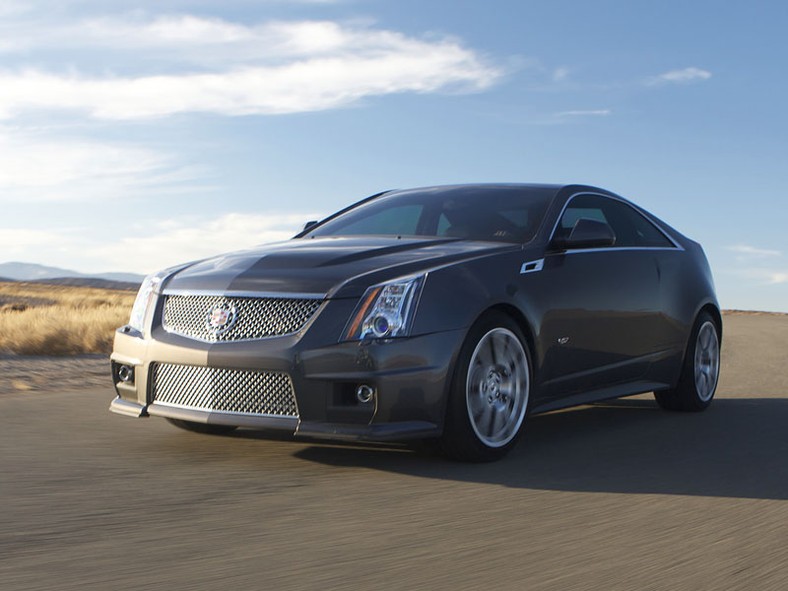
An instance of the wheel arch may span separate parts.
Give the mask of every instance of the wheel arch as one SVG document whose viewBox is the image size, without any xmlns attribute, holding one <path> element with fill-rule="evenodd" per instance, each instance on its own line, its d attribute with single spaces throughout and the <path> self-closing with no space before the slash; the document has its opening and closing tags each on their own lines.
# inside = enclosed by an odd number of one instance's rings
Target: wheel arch
<svg viewBox="0 0 788 591">
<path fill-rule="evenodd" d="M 530 356 L 531 384 L 533 389 L 538 384 L 537 379 L 538 368 L 535 358 L 536 354 L 534 332 L 531 324 L 519 308 L 509 303 L 501 302 L 489 306 L 479 312 L 466 328 L 463 338 L 452 359 L 447 381 L 444 401 L 448 401 L 451 382 L 456 371 L 461 349 L 473 326 L 485 316 L 491 312 L 497 312 L 505 314 L 513 320 L 521 331 L 526 341 L 526 345 Z M 445 419 L 448 404 L 444 404 L 442 415 Z"/>
<path fill-rule="evenodd" d="M 453 458 L 476 462 L 496 459 L 508 451 L 516 442 L 522 432 L 522 426 L 528 415 L 535 385 L 533 353 L 534 341 L 534 333 L 525 315 L 514 305 L 504 302 L 499 302 L 481 309 L 464 332 L 462 342 L 457 355 L 453 360 L 447 387 L 441 432 L 441 445 L 445 453 Z M 468 376 L 460 373 L 473 366 L 473 358 L 476 353 L 469 345 L 477 345 L 493 331 L 497 327 L 502 327 L 511 336 L 513 331 L 522 335 L 522 347 L 528 359 L 528 390 L 521 406 L 515 405 L 518 409 L 516 431 L 508 433 L 506 440 L 497 445 L 486 442 L 476 429 L 469 415 L 466 387 Z M 471 439 L 465 439 L 471 432 L 475 433 Z"/>
<path fill-rule="evenodd" d="M 717 327 L 720 346 L 722 345 L 723 331 L 723 325 L 721 312 L 716 304 L 712 302 L 706 302 L 700 306 L 692 317 L 687 334 L 687 338 L 682 355 L 682 368 L 689 349 L 691 336 L 698 319 L 701 314 L 705 313 L 709 314 Z M 676 383 L 680 376 L 680 372 L 675 379 Z"/>
<path fill-rule="evenodd" d="M 516 306 L 506 303 L 499 303 L 488 308 L 478 316 L 476 320 L 491 311 L 499 311 L 509 316 L 515 321 L 525 337 L 527 346 L 532 357 L 536 351 L 534 337 L 534 332 L 530 323 L 525 316 Z M 533 367 L 530 370 L 534 371 Z"/>
<path fill-rule="evenodd" d="M 709 314 L 712 318 L 717 326 L 718 332 L 718 337 L 720 341 L 720 345 L 722 343 L 723 333 L 723 324 L 722 315 L 718 307 L 712 303 L 706 303 L 698 312 L 696 315 L 696 319 L 701 313 L 705 312 Z"/>
</svg>

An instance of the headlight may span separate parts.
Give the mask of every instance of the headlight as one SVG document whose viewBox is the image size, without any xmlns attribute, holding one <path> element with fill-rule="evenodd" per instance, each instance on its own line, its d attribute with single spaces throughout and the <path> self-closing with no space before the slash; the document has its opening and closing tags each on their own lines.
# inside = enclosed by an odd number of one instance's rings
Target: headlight
<svg viewBox="0 0 788 591">
<path fill-rule="evenodd" d="M 156 273 L 147 276 L 143 281 L 137 295 L 131 313 L 128 325 L 140 332 L 143 332 L 145 315 L 149 306 L 154 299 L 162 279 L 161 273 Z"/>
<path fill-rule="evenodd" d="M 344 335 L 344 340 L 399 337 L 408 335 L 419 297 L 426 275 L 421 275 L 400 279 L 370 287 L 365 293 L 346 328 Z"/>
</svg>

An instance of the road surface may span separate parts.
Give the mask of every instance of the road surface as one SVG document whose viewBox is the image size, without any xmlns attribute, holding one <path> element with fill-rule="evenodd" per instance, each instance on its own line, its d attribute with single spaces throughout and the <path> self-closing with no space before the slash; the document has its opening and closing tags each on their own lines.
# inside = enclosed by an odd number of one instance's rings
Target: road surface
<svg viewBox="0 0 788 591">
<path fill-rule="evenodd" d="M 676 414 L 659 411 L 649 395 L 530 418 L 526 435 L 506 460 L 490 465 L 457 465 L 430 453 L 397 447 L 339 445 L 277 439 L 246 431 L 223 437 L 182 432 L 160 419 L 135 420 L 107 413 L 112 388 L 91 386 L 81 391 L 22 391 L 0 395 L 0 590 L 17 590 L 260 589 L 643 590 L 788 590 L 788 316 L 731 316 L 726 318 L 723 375 L 717 400 L 705 414 Z"/>
</svg>

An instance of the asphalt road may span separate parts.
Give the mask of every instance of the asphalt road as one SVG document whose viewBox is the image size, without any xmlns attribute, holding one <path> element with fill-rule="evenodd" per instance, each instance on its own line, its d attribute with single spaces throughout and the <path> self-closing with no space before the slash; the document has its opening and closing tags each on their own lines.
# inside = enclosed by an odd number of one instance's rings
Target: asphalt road
<svg viewBox="0 0 788 591">
<path fill-rule="evenodd" d="M 10 393 L 0 397 L 0 586 L 1 590 L 250 589 L 480 589 L 785 590 L 788 582 L 788 316 L 732 316 L 727 318 L 722 384 L 716 401 L 705 414 L 676 414 L 659 411 L 650 395 L 531 418 L 526 436 L 507 460 L 482 466 L 450 463 L 437 456 L 398 447 L 342 446 L 268 438 L 247 431 L 224 437 L 187 434 L 158 419 L 135 420 L 109 414 L 110 387 L 83 391 Z"/>
</svg>

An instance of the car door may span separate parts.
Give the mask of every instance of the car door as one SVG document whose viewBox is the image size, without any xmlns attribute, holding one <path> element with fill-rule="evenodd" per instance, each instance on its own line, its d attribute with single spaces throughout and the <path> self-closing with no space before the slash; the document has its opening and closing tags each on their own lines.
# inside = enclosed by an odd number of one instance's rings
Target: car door
<svg viewBox="0 0 788 591">
<path fill-rule="evenodd" d="M 560 217 L 553 232 L 553 238 L 569 233 L 580 218 L 608 223 L 617 237 L 612 246 L 564 250 L 548 249 L 540 272 L 542 316 L 540 341 L 543 349 L 541 380 L 547 397 L 560 397 L 636 380 L 646 374 L 655 352 L 659 347 L 654 339 L 661 323 L 660 304 L 659 270 L 653 248 L 641 244 L 632 214 L 640 216 L 628 203 L 607 196 L 589 193 L 572 196 Z"/>
</svg>

